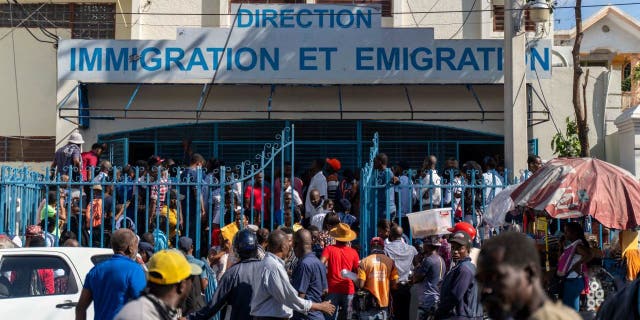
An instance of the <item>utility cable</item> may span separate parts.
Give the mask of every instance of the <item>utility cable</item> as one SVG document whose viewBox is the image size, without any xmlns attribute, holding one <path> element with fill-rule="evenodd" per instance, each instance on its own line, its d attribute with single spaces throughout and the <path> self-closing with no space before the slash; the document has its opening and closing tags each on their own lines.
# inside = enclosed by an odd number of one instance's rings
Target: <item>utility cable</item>
<svg viewBox="0 0 640 320">
<path fill-rule="evenodd" d="M 471 15 L 472 11 L 469 11 L 462 23 L 458 29 L 449 39 L 453 39 L 455 37 L 460 33 L 467 22 Z M 471 9 L 475 8 L 475 7 L 477 0 L 474 0 L 473 5 L 472 3 Z"/>
<path fill-rule="evenodd" d="M 202 101 L 201 110 L 196 113 L 196 125 L 198 124 L 200 117 L 201 111 L 204 110 L 214 84 L 218 74 L 218 70 L 220 69 L 221 63 L 224 57 L 228 47 L 229 42 L 235 26 L 237 22 L 238 15 L 235 15 L 233 20 L 229 31 L 224 44 L 223 50 L 218 60 L 217 67 L 214 71 L 212 78 L 207 87 L 207 93 Z M 241 9 L 244 3 L 240 3 L 238 9 L 239 10 Z"/>
<path fill-rule="evenodd" d="M 18 126 L 19 136 L 22 136 L 21 117 L 19 87 L 18 89 L 19 83 L 18 78 L 17 67 L 15 43 L 15 36 L 13 32 L 11 34 L 12 44 L 13 60 L 14 80 L 15 88 L 16 102 L 18 121 Z M 20 139 L 20 150 L 21 160 L 24 161 L 24 148 L 22 139 Z M 13 28 L 13 10 L 10 10 L 10 23 Z M 11 4 L 9 4 L 9 5 L 11 9 Z M 4 151 L 7 152 L 7 150 Z"/>
<path fill-rule="evenodd" d="M 124 12 L 121 14 L 144 15 L 171 16 L 234 16 L 239 15 L 236 13 L 188 13 L 144 12 L 139 13 L 133 12 Z M 433 14 L 456 13 L 483 12 L 493 12 L 493 9 L 472 9 L 470 10 L 451 10 L 429 11 L 407 11 L 391 12 L 388 14 L 395 15 L 422 14 Z M 638 5 L 640 5 L 640 2 L 631 2 L 629 3 L 612 3 L 604 4 L 582 5 L 583 8 L 620 7 Z M 555 6 L 553 10 L 575 9 L 575 6 Z M 305 16 L 331 15 L 327 13 L 315 13 L 314 12 L 301 14 Z M 276 13 L 277 16 L 294 16 L 298 13 Z M 527 10 L 527 8 L 513 8 L 505 11 L 520 11 Z M 371 15 L 382 15 L 383 13 L 372 12 Z M 332 14 L 337 16 L 337 13 Z"/>
<path fill-rule="evenodd" d="M 43 7 L 47 4 L 45 3 L 44 3 L 33 12 L 19 23 L 18 25 L 11 27 L 11 29 L 6 33 L 0 37 L 0 41 L 7 37 L 9 35 L 13 33 L 17 28 L 22 26 L 24 23 L 28 21 L 28 19 L 41 9 Z M 13 20 L 12 11 L 11 6 L 12 8 L 12 4 L 7 0 L 8 5 L 9 3 L 10 11 L 10 20 L 12 26 L 13 24 Z"/>
</svg>

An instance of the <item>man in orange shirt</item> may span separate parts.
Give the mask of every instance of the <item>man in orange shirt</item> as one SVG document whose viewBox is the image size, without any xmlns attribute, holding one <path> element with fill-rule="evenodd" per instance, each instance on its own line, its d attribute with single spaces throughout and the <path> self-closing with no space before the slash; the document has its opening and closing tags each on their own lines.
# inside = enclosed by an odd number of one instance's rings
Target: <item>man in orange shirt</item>
<svg viewBox="0 0 640 320">
<path fill-rule="evenodd" d="M 370 243 L 372 250 L 371 254 L 360 262 L 358 273 L 358 286 L 366 290 L 365 295 L 360 295 L 359 316 L 359 320 L 386 320 L 389 315 L 388 309 L 391 286 L 396 286 L 399 278 L 398 272 L 392 259 L 385 255 L 384 250 L 384 240 L 379 237 L 374 237 Z"/>
</svg>

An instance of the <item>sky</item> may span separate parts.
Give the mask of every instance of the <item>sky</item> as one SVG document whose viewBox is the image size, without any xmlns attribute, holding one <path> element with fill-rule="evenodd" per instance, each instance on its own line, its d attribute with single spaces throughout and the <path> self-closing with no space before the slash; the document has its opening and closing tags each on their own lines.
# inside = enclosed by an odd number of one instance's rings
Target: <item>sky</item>
<svg viewBox="0 0 640 320">
<path fill-rule="evenodd" d="M 602 6 L 592 7 L 584 7 L 589 5 L 624 4 L 634 4 L 632 5 L 622 5 L 617 7 L 639 21 L 640 21 L 640 0 L 582 0 L 583 9 L 582 10 L 583 20 L 585 20 L 603 8 Z M 573 8 L 558 8 L 554 11 L 555 19 L 555 23 L 554 30 L 565 30 L 573 28 L 575 25 L 575 17 Z M 575 6 L 575 0 L 557 0 L 557 7 Z"/>
</svg>

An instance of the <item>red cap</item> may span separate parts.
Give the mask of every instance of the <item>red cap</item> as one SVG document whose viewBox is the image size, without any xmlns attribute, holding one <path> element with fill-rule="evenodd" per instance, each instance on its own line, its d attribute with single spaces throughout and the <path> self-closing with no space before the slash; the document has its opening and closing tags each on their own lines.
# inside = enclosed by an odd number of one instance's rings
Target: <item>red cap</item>
<svg viewBox="0 0 640 320">
<path fill-rule="evenodd" d="M 370 244 L 372 246 L 379 246 L 384 247 L 384 239 L 383 239 L 380 237 L 375 237 L 371 239 Z"/>
<path fill-rule="evenodd" d="M 341 164 L 339 160 L 334 158 L 328 158 L 327 157 L 326 162 L 334 171 L 336 171 L 340 170 L 341 166 Z"/>
<path fill-rule="evenodd" d="M 150 166 L 156 166 L 163 163 L 165 160 L 156 155 L 152 155 L 147 161 Z"/>
<path fill-rule="evenodd" d="M 448 228 L 448 231 L 453 233 L 458 232 L 463 232 L 467 234 L 472 240 L 475 239 L 476 235 L 476 230 L 470 223 L 466 222 L 460 222 L 455 224 L 453 228 Z"/>
</svg>

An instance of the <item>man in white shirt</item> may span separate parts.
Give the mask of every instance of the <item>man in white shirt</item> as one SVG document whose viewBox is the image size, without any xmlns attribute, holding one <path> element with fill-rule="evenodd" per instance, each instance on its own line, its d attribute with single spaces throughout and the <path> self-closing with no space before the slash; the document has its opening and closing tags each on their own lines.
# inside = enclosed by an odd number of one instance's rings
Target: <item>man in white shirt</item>
<svg viewBox="0 0 640 320">
<path fill-rule="evenodd" d="M 314 189 L 318 191 L 322 200 L 327 199 L 327 181 L 322 171 L 324 164 L 324 160 L 319 159 L 314 161 L 311 171 L 312 178 L 309 185 L 305 203 L 305 219 L 311 219 L 317 212 L 314 211 L 314 207 L 311 201 L 311 193 Z"/>
<path fill-rule="evenodd" d="M 398 186 L 395 186 L 396 191 L 399 195 L 399 201 L 398 199 L 399 206 L 398 210 L 401 217 L 404 217 L 408 213 L 413 212 L 413 206 L 414 200 L 417 196 L 416 189 L 412 185 L 409 177 L 409 173 L 404 172 L 409 169 L 409 165 L 404 161 L 400 161 L 396 167 L 394 174 L 399 177 L 400 182 Z"/>
<path fill-rule="evenodd" d="M 318 190 L 314 189 L 309 192 L 311 200 L 310 201 L 312 206 L 311 214 L 307 214 L 310 218 L 310 224 L 317 226 L 321 231 L 325 215 L 327 214 L 323 208 L 323 201 Z"/>
<path fill-rule="evenodd" d="M 420 202 L 421 209 L 427 209 L 439 207 L 441 202 L 441 179 L 436 170 L 437 159 L 434 155 L 430 155 L 424 160 L 421 174 L 422 178 L 420 182 L 422 186 L 420 190 Z"/>
<path fill-rule="evenodd" d="M 487 157 L 484 162 L 485 166 L 485 171 L 482 176 L 483 180 L 483 184 L 486 186 L 484 190 L 484 204 L 486 207 L 501 190 L 502 192 L 503 179 L 496 170 L 497 165 L 496 160 L 492 157 Z"/>
<path fill-rule="evenodd" d="M 255 279 L 259 282 L 252 284 L 253 290 L 253 297 L 251 301 L 251 316 L 258 320 L 265 319 L 287 319 L 293 317 L 293 311 L 304 313 L 311 311 L 321 311 L 327 314 L 331 315 L 335 312 L 335 308 L 330 301 L 325 301 L 321 303 L 316 303 L 300 298 L 297 291 L 290 283 L 284 264 L 284 258 L 288 256 L 291 249 L 289 242 L 285 233 L 280 230 L 275 230 L 269 235 L 268 242 L 269 251 L 262 262 L 263 266 L 263 274 Z"/>
</svg>

